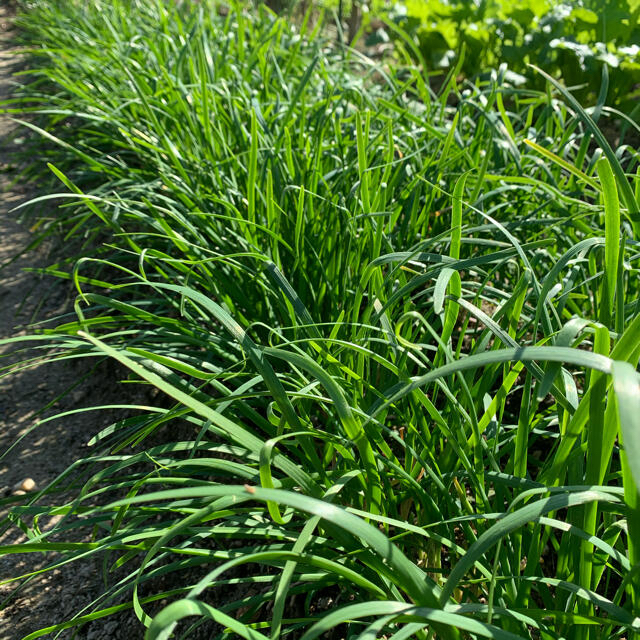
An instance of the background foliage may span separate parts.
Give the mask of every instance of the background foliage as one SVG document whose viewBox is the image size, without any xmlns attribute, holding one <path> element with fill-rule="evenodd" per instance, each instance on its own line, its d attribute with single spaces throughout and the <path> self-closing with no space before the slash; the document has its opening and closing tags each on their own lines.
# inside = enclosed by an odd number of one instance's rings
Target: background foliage
<svg viewBox="0 0 640 640">
<path fill-rule="evenodd" d="M 467 77 L 472 78 L 504 63 L 513 72 L 525 77 L 528 85 L 543 89 L 544 83 L 526 64 L 533 64 L 562 79 L 567 85 L 582 87 L 575 94 L 582 100 L 591 100 L 597 92 L 603 64 L 609 65 L 611 80 L 610 103 L 629 111 L 637 105 L 640 80 L 640 3 L 636 0 L 614 0 L 608 3 L 597 0 L 571 0 L 560 2 L 549 0 L 526 0 L 515 2 L 499 0 L 407 0 L 403 2 L 379 2 L 363 3 L 365 23 L 376 17 L 391 20 L 414 38 L 429 69 L 449 68 L 459 62 L 459 68 Z M 368 38 L 370 43 L 385 41 L 395 33 L 383 26 Z M 465 58 L 459 59 L 464 46 Z"/>
</svg>

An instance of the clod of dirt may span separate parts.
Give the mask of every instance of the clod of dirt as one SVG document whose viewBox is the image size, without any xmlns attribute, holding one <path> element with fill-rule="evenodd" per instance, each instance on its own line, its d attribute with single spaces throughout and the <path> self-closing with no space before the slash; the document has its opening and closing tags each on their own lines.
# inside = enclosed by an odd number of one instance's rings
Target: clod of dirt
<svg viewBox="0 0 640 640">
<path fill-rule="evenodd" d="M 28 477 L 14 487 L 17 492 L 19 490 L 23 492 L 31 492 L 35 490 L 37 485 L 33 479 Z"/>
</svg>

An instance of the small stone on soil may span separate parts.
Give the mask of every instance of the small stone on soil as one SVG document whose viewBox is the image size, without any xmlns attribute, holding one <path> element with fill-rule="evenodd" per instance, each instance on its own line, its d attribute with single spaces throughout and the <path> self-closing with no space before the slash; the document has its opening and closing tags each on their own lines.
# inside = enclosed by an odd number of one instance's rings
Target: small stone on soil
<svg viewBox="0 0 640 640">
<path fill-rule="evenodd" d="M 23 493 L 28 492 L 34 491 L 36 489 L 36 485 L 35 481 L 31 478 L 25 478 L 22 482 L 18 483 L 15 487 L 16 491 L 19 490 L 23 492 Z"/>
</svg>

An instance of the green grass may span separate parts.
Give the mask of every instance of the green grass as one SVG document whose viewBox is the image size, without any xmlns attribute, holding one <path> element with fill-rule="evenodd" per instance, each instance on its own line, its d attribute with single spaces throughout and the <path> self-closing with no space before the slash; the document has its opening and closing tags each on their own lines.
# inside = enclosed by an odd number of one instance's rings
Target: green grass
<svg viewBox="0 0 640 640">
<path fill-rule="evenodd" d="M 596 109 L 585 111 L 557 81 L 545 93 L 511 87 L 502 68 L 487 84 L 457 86 L 454 73 L 436 95 L 421 72 L 399 56 L 387 69 L 326 40 L 311 14 L 296 28 L 266 11 L 235 8 L 221 16 L 212 3 L 25 1 L 21 22 L 30 64 L 23 87 L 5 107 L 35 132 L 25 179 L 51 180 L 48 191 L 25 210 L 38 217 L 42 233 L 64 238 L 78 253 L 47 270 L 74 282 L 78 292 L 74 313 L 14 344 L 54 358 L 113 358 L 128 371 L 128 380 L 163 392 L 157 407 L 134 406 L 116 425 L 98 424 L 90 438 L 94 452 L 34 497 L 22 498 L 2 526 L 21 526 L 30 539 L 0 553 L 58 553 L 49 566 L 103 558 L 104 596 L 74 618 L 28 636 L 34 638 L 132 608 L 147 638 L 168 638 L 182 618 L 179 637 L 212 620 L 211 638 L 233 633 L 245 638 L 442 638 L 630 638 L 640 630 L 639 384 L 640 332 L 638 151 L 611 148 L 596 124 L 607 97 L 603 89 Z M 38 520 L 47 515 L 63 516 L 51 530 L 40 530 Z M 43 218 L 50 199 L 59 206 Z"/>
</svg>

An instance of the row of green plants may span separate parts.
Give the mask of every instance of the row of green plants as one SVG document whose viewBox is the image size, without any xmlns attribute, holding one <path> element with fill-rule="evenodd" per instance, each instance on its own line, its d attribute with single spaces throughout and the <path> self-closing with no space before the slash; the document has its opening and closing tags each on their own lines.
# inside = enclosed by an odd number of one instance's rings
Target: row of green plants
<svg viewBox="0 0 640 640">
<path fill-rule="evenodd" d="M 21 527 L 28 541 L 0 549 L 0 553 L 56 554 L 44 570 L 101 558 L 105 591 L 91 606 L 27 637 L 79 633 L 96 619 L 131 611 L 145 637 L 340 638 L 633 638 L 640 630 L 640 377 L 636 371 L 640 354 L 640 155 L 632 146 L 611 147 L 597 125 L 607 109 L 608 77 L 605 69 L 596 106 L 587 113 L 560 82 L 539 70 L 545 90 L 516 86 L 504 68 L 462 91 L 452 72 L 435 92 L 410 58 L 388 69 L 327 39 L 312 10 L 296 25 L 265 8 L 151 0 L 22 0 L 20 26 L 29 64 L 13 99 L 2 106 L 32 132 L 24 177 L 44 184 L 42 196 L 20 210 L 36 218 L 41 237 L 64 238 L 70 256 L 44 271 L 69 280 L 78 291 L 73 313 L 8 342 L 25 353 L 20 367 L 44 360 L 115 360 L 129 384 L 138 382 L 144 402 L 123 406 L 122 420 L 108 425 L 86 412 L 92 456 L 78 461 L 35 496 L 4 498 L 12 508 L 1 527 Z M 22 586 L 38 578 L 40 572 L 1 579 Z"/>
</svg>

